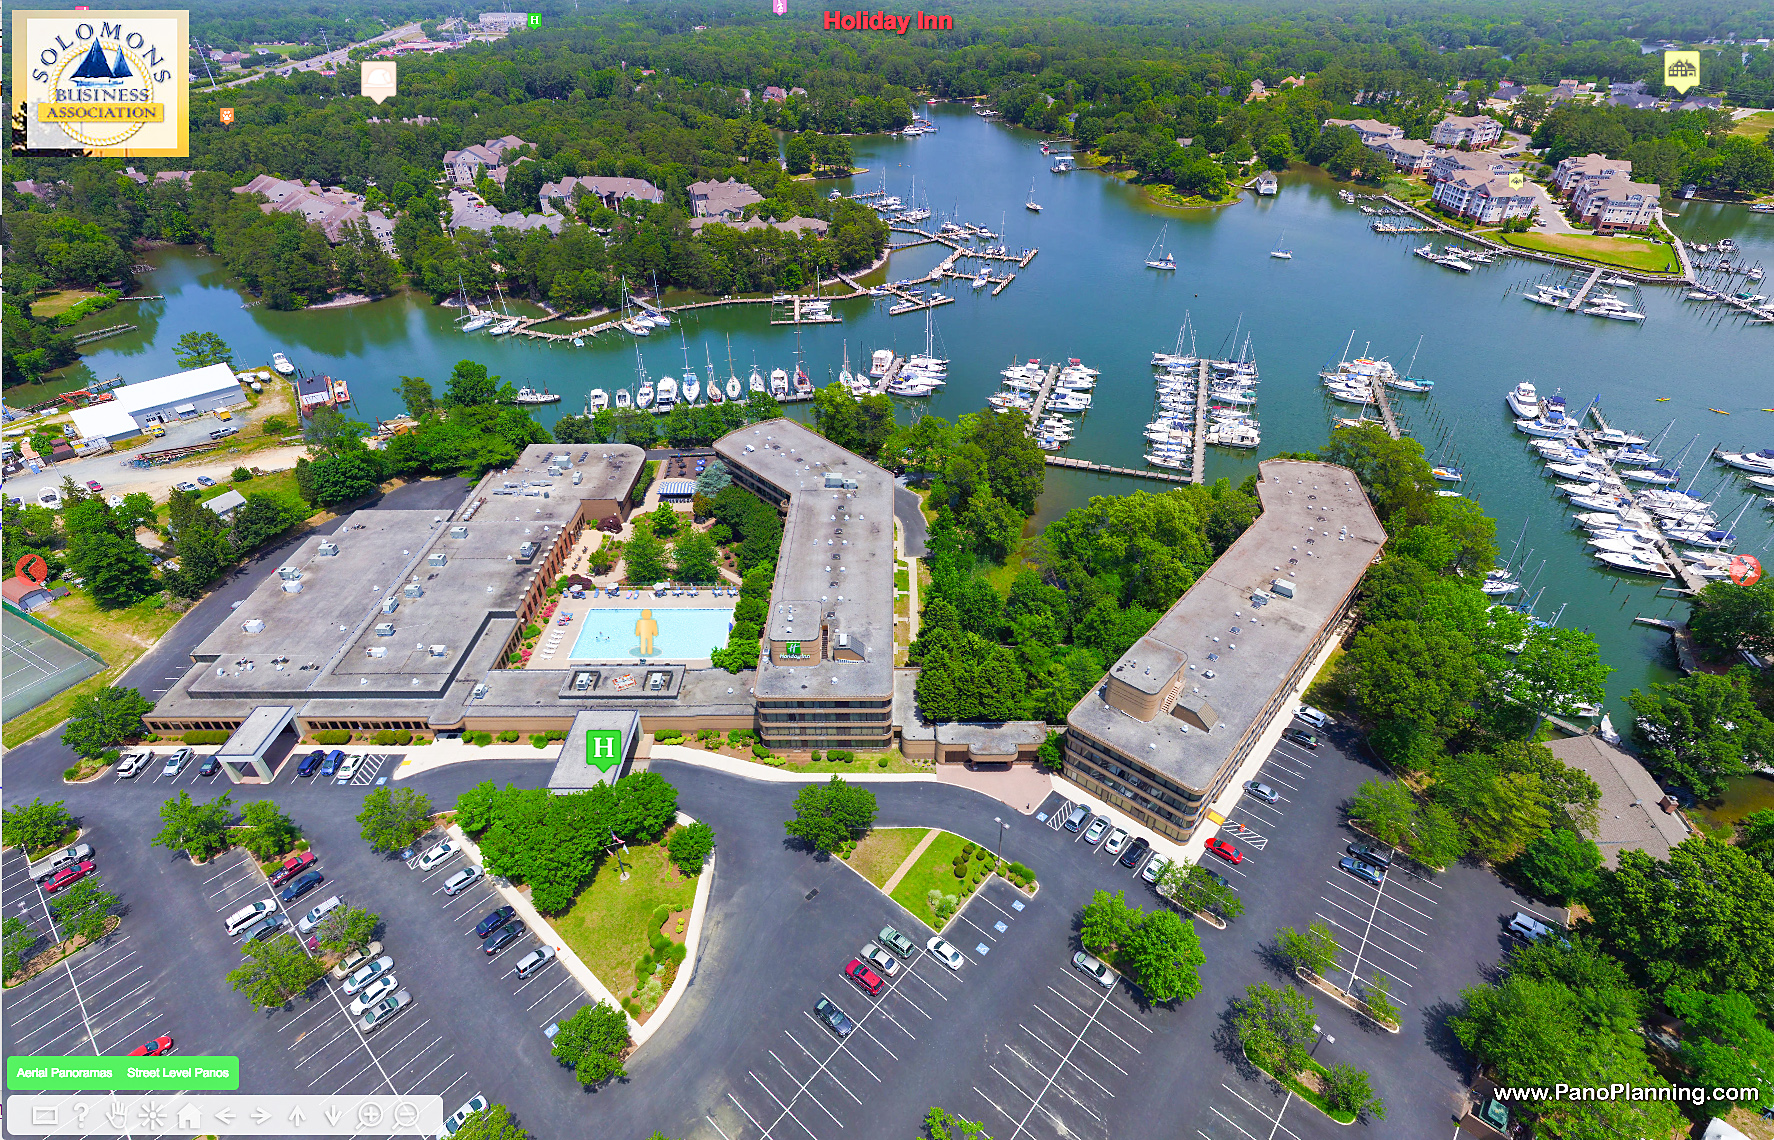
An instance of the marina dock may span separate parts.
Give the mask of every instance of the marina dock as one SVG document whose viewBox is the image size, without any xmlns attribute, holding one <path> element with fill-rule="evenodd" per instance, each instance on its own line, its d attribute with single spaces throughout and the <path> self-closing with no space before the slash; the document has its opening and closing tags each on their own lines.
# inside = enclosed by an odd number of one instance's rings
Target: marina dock
<svg viewBox="0 0 1774 1140">
<path fill-rule="evenodd" d="M 792 299 L 792 317 L 786 320 L 774 319 L 770 320 L 770 325 L 795 325 L 811 323 L 841 323 L 841 318 L 827 312 L 824 316 L 809 316 L 803 314 L 803 303 L 814 299 L 795 295 Z"/>
<path fill-rule="evenodd" d="M 1578 310 L 1602 275 L 1605 270 L 1601 267 L 1597 267 L 1590 274 L 1566 308 L 1570 313 Z"/>
<path fill-rule="evenodd" d="M 138 326 L 134 324 L 121 324 L 76 334 L 73 339 L 76 346 L 82 346 L 103 339 L 136 330 Z"/>
<path fill-rule="evenodd" d="M 1195 481 L 1192 476 L 1166 471 L 1124 468 L 1050 454 L 1043 456 L 1047 465 L 1172 483 L 1188 483 Z"/>
<path fill-rule="evenodd" d="M 1035 397 L 1029 416 L 1030 429 L 1032 435 L 1034 427 L 1038 423 L 1048 401 L 1061 368 L 1058 363 L 1049 368 L 1042 385 Z"/>
<path fill-rule="evenodd" d="M 1706 584 L 1706 580 L 1693 571 L 1692 567 L 1680 556 L 1667 537 L 1662 534 L 1661 524 L 1653 521 L 1647 524 L 1656 536 L 1653 545 L 1659 556 L 1685 590 L 1691 593 L 1698 593 Z M 1591 432 L 1580 427 L 1575 434 L 1581 446 L 1596 454 L 1597 445 Z M 1594 420 L 1604 432 L 1610 429 L 1598 405 L 1592 402 L 1587 409 L 1588 416 Z M 1609 472 L 1614 473 L 1613 465 L 1603 460 Z"/>
<path fill-rule="evenodd" d="M 1194 429 L 1192 437 L 1192 456 L 1191 469 L 1186 481 L 1199 484 L 1205 481 L 1205 451 L 1207 440 L 1208 400 L 1211 383 L 1209 360 L 1203 359 L 1198 362 L 1198 374 L 1194 414 Z"/>
<path fill-rule="evenodd" d="M 1391 406 L 1385 383 L 1376 380 L 1372 386 L 1375 401 L 1381 414 L 1383 424 L 1388 435 L 1395 440 L 1401 437 L 1401 431 Z"/>
</svg>

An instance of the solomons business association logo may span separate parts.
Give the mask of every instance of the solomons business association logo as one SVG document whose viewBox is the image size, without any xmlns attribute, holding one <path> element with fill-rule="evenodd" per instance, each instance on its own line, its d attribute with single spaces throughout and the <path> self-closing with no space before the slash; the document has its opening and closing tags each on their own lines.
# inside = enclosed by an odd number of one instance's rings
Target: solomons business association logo
<svg viewBox="0 0 1774 1140">
<path fill-rule="evenodd" d="M 109 157 L 182 156 L 188 154 L 188 13 L 176 10 L 80 11 L 17 11 L 13 13 L 13 72 L 11 116 L 14 124 L 14 149 L 66 152 Z"/>
</svg>

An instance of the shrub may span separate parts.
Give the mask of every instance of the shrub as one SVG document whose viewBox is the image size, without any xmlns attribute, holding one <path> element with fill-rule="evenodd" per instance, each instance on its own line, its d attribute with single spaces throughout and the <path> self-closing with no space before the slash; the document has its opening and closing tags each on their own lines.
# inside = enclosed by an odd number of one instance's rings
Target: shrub
<svg viewBox="0 0 1774 1140">
<path fill-rule="evenodd" d="M 655 742 L 663 744 L 677 744 L 682 738 L 681 730 L 673 728 L 659 729 L 655 734 Z"/>
<path fill-rule="evenodd" d="M 680 965 L 687 959 L 687 945 L 679 943 L 671 943 L 664 953 L 665 960 L 675 965 Z"/>
<path fill-rule="evenodd" d="M 182 734 L 181 740 L 184 744 L 193 745 L 222 744 L 226 742 L 232 734 L 224 730 L 189 730 Z M 341 733 L 342 738 L 349 740 L 349 733 Z"/>
<path fill-rule="evenodd" d="M 670 940 L 656 929 L 650 929 L 648 933 L 648 943 L 656 955 L 666 950 L 671 944 Z"/>
<path fill-rule="evenodd" d="M 855 758 L 855 752 L 847 750 L 831 750 L 827 752 L 827 758 L 833 761 L 847 763 L 853 762 Z"/>
<path fill-rule="evenodd" d="M 319 744 L 330 745 L 336 745 L 348 743 L 351 738 L 350 730 L 322 730 L 313 734 L 314 741 Z"/>
<path fill-rule="evenodd" d="M 714 830 L 707 824 L 699 821 L 673 830 L 667 840 L 667 849 L 675 865 L 685 875 L 696 875 L 701 871 L 703 864 L 714 845 Z M 661 915 L 660 923 L 666 918 Z"/>
<path fill-rule="evenodd" d="M 413 739 L 413 733 L 409 730 L 398 730 L 384 729 L 374 733 L 373 742 L 380 746 L 398 745 L 403 746 L 409 745 Z"/>
<path fill-rule="evenodd" d="M 231 478 L 235 483 L 250 481 L 253 477 L 251 470 L 245 467 L 236 467 L 231 474 Z"/>
<path fill-rule="evenodd" d="M 548 743 L 547 735 L 540 733 L 530 735 L 529 740 L 531 746 L 537 749 L 545 749 Z"/>
<path fill-rule="evenodd" d="M 754 743 L 751 747 L 751 751 L 753 756 L 760 759 L 769 759 L 772 755 L 771 750 L 766 746 L 760 743 Z"/>
<path fill-rule="evenodd" d="M 564 741 L 568 735 L 566 730 L 548 730 L 543 734 L 548 741 Z"/>
<path fill-rule="evenodd" d="M 877 766 L 882 769 L 886 769 L 889 765 L 889 757 L 883 756 L 877 759 Z"/>
<path fill-rule="evenodd" d="M 734 729 L 727 732 L 727 741 L 729 745 L 736 746 L 747 745 L 756 741 L 755 733 L 745 730 Z"/>
<path fill-rule="evenodd" d="M 1012 862 L 1008 868 L 1011 875 L 1027 880 L 1031 880 L 1035 877 L 1033 871 L 1025 865 L 1018 862 Z"/>
<path fill-rule="evenodd" d="M 972 858 L 978 849 L 976 845 L 970 841 L 966 841 L 961 849 L 960 854 L 957 858 Z"/>
<path fill-rule="evenodd" d="M 810 752 L 810 759 L 814 762 L 820 762 L 822 758 L 822 753 L 816 749 Z"/>
<path fill-rule="evenodd" d="M 517 742 L 520 738 L 520 733 L 516 730 L 506 730 L 499 733 L 497 737 L 498 742 L 503 743 L 512 743 Z"/>
<path fill-rule="evenodd" d="M 78 766 L 72 766 L 64 769 L 63 778 L 70 781 L 76 779 L 79 775 L 80 770 Z"/>
<path fill-rule="evenodd" d="M 513 652 L 508 657 L 508 664 L 516 665 L 522 662 L 523 656 L 521 652 Z"/>
<path fill-rule="evenodd" d="M 493 737 L 491 733 L 478 731 L 464 733 L 463 738 L 467 743 L 479 747 L 483 747 L 493 742 Z"/>
</svg>

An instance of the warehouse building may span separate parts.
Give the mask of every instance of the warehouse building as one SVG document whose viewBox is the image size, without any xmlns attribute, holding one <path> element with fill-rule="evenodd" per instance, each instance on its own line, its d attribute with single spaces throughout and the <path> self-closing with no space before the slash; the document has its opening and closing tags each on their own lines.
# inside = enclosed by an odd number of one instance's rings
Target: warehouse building
<svg viewBox="0 0 1774 1140">
<path fill-rule="evenodd" d="M 1259 464 L 1261 515 L 1068 715 L 1064 775 L 1140 822 L 1179 842 L 1188 840 L 1339 624 L 1367 567 L 1379 556 L 1386 535 L 1351 471 L 1325 463 L 1273 460 Z"/>
<path fill-rule="evenodd" d="M 112 389 L 113 399 L 73 411 L 72 418 L 82 438 L 103 438 L 114 442 L 139 435 L 152 424 L 170 423 L 249 403 L 247 395 L 229 364 L 215 364 Z"/>
</svg>

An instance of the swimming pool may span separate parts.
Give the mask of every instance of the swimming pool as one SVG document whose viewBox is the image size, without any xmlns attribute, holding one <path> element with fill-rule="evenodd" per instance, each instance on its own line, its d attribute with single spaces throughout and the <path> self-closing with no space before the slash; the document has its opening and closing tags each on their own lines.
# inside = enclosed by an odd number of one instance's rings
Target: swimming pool
<svg viewBox="0 0 1774 1140">
<path fill-rule="evenodd" d="M 728 608 L 660 608 L 624 606 L 594 607 L 580 612 L 575 621 L 579 628 L 570 657 L 582 660 L 611 660 L 641 658 L 657 658 L 677 660 L 706 659 L 713 650 L 726 647 L 733 610 Z M 645 633 L 651 632 L 651 646 L 644 645 Z M 643 624 L 650 619 L 654 627 L 650 632 Z"/>
</svg>

